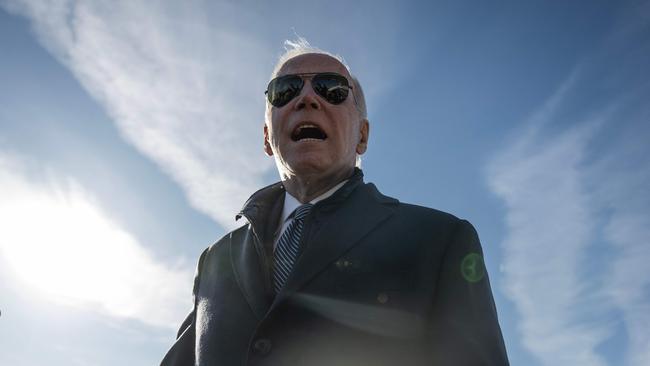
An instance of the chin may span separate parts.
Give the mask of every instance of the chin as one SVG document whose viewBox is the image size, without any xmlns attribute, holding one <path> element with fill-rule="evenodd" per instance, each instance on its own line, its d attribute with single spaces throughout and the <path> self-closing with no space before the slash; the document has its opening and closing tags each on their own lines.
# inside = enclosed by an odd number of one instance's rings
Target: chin
<svg viewBox="0 0 650 366">
<path fill-rule="evenodd" d="M 331 169 L 331 165 L 319 159 L 302 159 L 297 161 L 289 162 L 288 167 L 286 170 L 291 172 L 296 175 L 311 175 L 315 174 L 324 173 Z"/>
</svg>

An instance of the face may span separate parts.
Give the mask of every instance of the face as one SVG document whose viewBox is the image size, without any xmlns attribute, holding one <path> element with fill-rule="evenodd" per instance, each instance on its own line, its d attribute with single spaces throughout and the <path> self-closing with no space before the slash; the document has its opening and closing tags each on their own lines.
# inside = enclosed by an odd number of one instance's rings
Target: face
<svg viewBox="0 0 650 366">
<path fill-rule="evenodd" d="M 283 179 L 295 176 L 319 174 L 326 175 L 344 175 L 351 171 L 355 165 L 357 154 L 363 154 L 367 148 L 369 128 L 368 121 L 361 116 L 357 109 L 351 90 L 344 103 L 333 105 L 314 92 L 311 83 L 311 79 L 308 75 L 304 80 L 304 85 L 299 95 L 282 107 L 270 106 L 267 110 L 267 122 L 264 127 L 264 140 L 265 152 L 270 156 L 274 156 L 280 174 Z M 337 60 L 329 56 L 320 54 L 303 54 L 288 60 L 280 69 L 277 76 L 306 73 L 334 72 L 345 76 L 351 86 L 352 79 L 346 68 Z"/>
</svg>

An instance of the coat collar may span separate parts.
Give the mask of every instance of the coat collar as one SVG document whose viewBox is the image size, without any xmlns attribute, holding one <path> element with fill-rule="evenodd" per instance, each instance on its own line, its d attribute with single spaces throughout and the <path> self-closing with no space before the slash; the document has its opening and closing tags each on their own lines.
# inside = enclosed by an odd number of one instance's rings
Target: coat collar
<svg viewBox="0 0 650 366">
<path fill-rule="evenodd" d="M 268 220 L 268 215 L 275 204 L 280 197 L 285 191 L 284 185 L 280 181 L 260 189 L 252 194 L 250 198 L 246 201 L 241 210 L 235 217 L 236 221 L 243 216 L 259 230 L 261 226 L 265 225 Z M 344 185 L 331 196 L 317 204 L 321 205 L 334 204 L 345 200 L 349 195 L 359 184 L 363 184 L 363 173 L 361 169 L 355 167 L 352 175 Z"/>
<path fill-rule="evenodd" d="M 373 184 L 364 184 L 363 179 L 363 172 L 355 167 L 355 172 L 345 185 L 330 197 L 315 204 L 308 220 L 310 237 L 283 290 L 273 299 L 269 286 L 271 274 L 267 268 L 272 261 L 273 232 L 277 225 L 281 208 L 279 200 L 283 200 L 284 188 L 281 183 L 275 183 L 254 193 L 246 203 L 237 217 L 245 216 L 260 248 L 253 250 L 250 246 L 257 245 L 249 241 L 242 242 L 232 241 L 231 246 L 233 265 L 240 279 L 239 283 L 251 306 L 259 317 L 264 316 L 263 309 L 276 306 L 288 298 L 331 263 L 338 259 L 370 231 L 392 215 L 398 200 L 382 195 Z"/>
</svg>

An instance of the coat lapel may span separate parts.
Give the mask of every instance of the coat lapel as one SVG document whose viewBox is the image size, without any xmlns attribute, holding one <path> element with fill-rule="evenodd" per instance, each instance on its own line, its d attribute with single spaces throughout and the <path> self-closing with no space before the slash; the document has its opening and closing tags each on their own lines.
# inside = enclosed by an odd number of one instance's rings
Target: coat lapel
<svg viewBox="0 0 650 366">
<path fill-rule="evenodd" d="M 396 200 L 381 195 L 372 184 L 362 185 L 358 187 L 359 192 L 352 194 L 341 204 L 339 208 L 324 215 L 323 223 L 309 238 L 309 242 L 303 253 L 296 263 L 292 272 L 284 288 L 274 301 L 272 307 L 276 306 L 294 293 L 330 264 L 342 256 L 365 236 L 393 214 Z"/>
</svg>

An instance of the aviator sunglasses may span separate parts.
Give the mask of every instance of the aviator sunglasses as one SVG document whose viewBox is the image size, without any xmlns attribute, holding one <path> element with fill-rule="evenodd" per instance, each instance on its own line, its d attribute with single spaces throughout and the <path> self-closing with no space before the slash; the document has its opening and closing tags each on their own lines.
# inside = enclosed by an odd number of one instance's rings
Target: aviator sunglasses
<svg viewBox="0 0 650 366">
<path fill-rule="evenodd" d="M 265 93 L 270 104 L 276 107 L 281 107 L 287 104 L 294 98 L 299 95 L 304 85 L 304 77 L 311 76 L 311 85 L 315 93 L 322 97 L 328 102 L 335 105 L 344 102 L 348 96 L 350 88 L 352 89 L 346 77 L 336 73 L 301 73 L 299 74 L 290 74 L 277 77 L 270 81 Z"/>
</svg>

